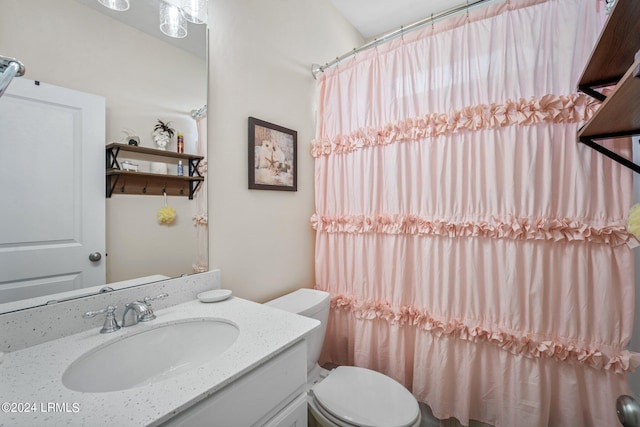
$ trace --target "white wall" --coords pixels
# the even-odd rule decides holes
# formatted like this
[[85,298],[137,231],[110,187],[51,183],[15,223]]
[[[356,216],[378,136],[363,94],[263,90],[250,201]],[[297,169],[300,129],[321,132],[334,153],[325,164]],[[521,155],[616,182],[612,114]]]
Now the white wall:
[[[221,268],[224,286],[233,290],[239,296],[261,302],[295,289],[314,286],[314,235],[309,220],[314,211],[314,163],[308,145],[315,135],[314,112],[315,81],[310,73],[311,63],[323,63],[364,43],[362,38],[333,7],[329,0],[210,0],[209,95],[209,238],[210,250],[209,265]],[[298,192],[248,190],[248,165],[247,120],[251,116],[298,131]]]
[[[153,147],[151,132],[157,119],[170,120],[176,129],[185,133],[186,152],[194,147],[196,136],[195,122],[189,116],[190,110],[198,108],[206,103],[206,65],[205,61],[71,0],[2,0],[0,7],[0,53],[20,59],[26,65],[26,78],[104,96],[107,104],[106,142],[116,141],[123,137],[122,129],[131,129],[141,137],[142,145]],[[162,196],[115,196],[107,201],[107,282],[116,281],[152,274],[178,275],[192,272],[191,265],[195,260],[195,228],[191,221],[196,204],[186,197],[170,198],[169,202],[178,212],[178,223],[171,227],[157,225],[155,212],[164,204]],[[100,165],[99,173],[104,173],[104,166]]]

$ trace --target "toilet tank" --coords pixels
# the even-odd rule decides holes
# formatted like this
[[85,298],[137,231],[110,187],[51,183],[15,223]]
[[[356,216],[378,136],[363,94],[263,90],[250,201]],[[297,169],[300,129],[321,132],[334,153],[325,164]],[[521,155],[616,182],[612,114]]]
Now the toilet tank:
[[307,370],[308,372],[316,366],[322,347],[325,335],[327,324],[330,305],[330,294],[323,291],[303,288],[265,303],[266,305],[293,313],[319,320],[321,324],[319,328],[311,332],[310,336],[307,337]]

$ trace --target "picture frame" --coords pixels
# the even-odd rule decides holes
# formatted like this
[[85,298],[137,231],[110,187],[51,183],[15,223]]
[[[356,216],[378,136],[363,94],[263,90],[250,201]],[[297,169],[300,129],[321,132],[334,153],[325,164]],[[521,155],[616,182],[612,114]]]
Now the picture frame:
[[297,191],[297,131],[252,117],[248,117],[248,189],[286,191]]

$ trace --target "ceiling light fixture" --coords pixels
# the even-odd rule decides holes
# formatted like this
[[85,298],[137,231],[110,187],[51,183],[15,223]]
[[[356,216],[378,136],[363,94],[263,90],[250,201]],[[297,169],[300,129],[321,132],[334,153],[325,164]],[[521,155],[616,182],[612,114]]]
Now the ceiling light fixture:
[[160,1],[160,29],[165,35],[176,38],[183,38],[187,36],[187,22],[180,8],[174,4],[164,1]]
[[[183,38],[187,36],[187,21],[196,24],[206,24],[208,17],[207,4],[209,0],[159,0],[160,29],[165,35],[175,38]],[[129,5],[130,0],[98,0],[99,3],[110,9],[118,11],[124,11],[129,9]]]
[[117,11],[124,11],[128,10],[130,6],[129,4],[129,0],[98,0],[100,4],[101,4],[110,9]]
[[184,16],[189,22],[196,24],[202,24],[207,22],[207,0],[181,0],[181,9]]

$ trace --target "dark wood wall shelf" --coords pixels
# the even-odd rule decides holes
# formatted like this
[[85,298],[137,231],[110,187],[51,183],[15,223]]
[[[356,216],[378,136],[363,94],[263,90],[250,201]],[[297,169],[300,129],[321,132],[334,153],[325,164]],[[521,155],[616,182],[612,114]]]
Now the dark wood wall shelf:
[[[585,93],[593,96],[597,99],[604,100],[604,95],[594,89],[616,84],[628,70],[634,61],[634,56],[640,47],[640,4],[637,0],[618,0],[608,18],[604,28],[585,68],[578,84],[578,89]],[[595,97],[590,90],[596,93]]]
[[[628,137],[640,134],[640,54],[640,0],[617,0],[582,75],[578,84],[579,90],[603,102],[591,118],[578,132],[578,140],[583,143],[640,174],[640,166],[600,144],[598,140]],[[607,96],[596,89],[615,84],[615,89]]]
[[[204,157],[200,156],[148,148],[117,143],[111,143],[106,146],[106,197],[111,197],[114,193],[146,195],[163,195],[166,191],[166,195],[181,196],[187,196],[192,199],[195,192],[204,178],[197,169]],[[186,175],[182,176],[129,171],[122,170],[118,158],[121,152],[133,153],[139,156],[166,162],[168,160],[183,160]]]

